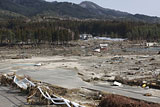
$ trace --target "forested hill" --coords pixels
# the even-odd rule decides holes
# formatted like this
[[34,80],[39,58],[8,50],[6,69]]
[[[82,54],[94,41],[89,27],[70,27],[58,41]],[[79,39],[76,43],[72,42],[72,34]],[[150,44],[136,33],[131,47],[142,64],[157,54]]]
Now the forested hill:
[[[135,21],[154,22],[160,22],[160,18],[156,17],[152,17],[144,15],[138,14],[134,15],[129,13],[108,9],[101,7],[96,4],[92,2],[86,1],[79,4],[70,3],[66,2],[47,2],[43,0],[0,0],[0,11],[2,13],[1,11],[8,11],[15,14],[14,15],[15,17],[17,13],[18,17],[19,16],[29,17],[41,15],[42,16],[48,16],[63,17],[61,18],[65,17],[85,19],[87,18],[100,19],[119,20],[131,20]],[[6,19],[6,16],[10,17],[10,15],[8,13],[7,15],[3,12],[4,13],[0,15],[0,18],[3,18],[4,15]],[[13,17],[13,14],[11,14],[12,16]]]
[[72,17],[83,18],[92,17],[92,13],[91,13],[87,10],[76,4],[64,2],[48,2],[41,0],[0,0],[0,9],[2,10],[6,10],[17,13],[21,14],[28,17],[33,16],[46,14],[52,16],[58,16],[60,17],[65,16]]
[[83,33],[91,34],[94,36],[110,37],[117,38],[128,38],[128,40],[134,40],[138,41],[143,40],[150,42],[154,41],[159,42],[160,40],[160,24],[149,24],[140,22],[136,22],[108,21],[104,21],[100,20],[94,21],[96,20],[90,21],[92,20],[86,21],[66,20],[49,21],[31,22],[25,22],[22,20],[17,19],[17,20],[0,21],[0,46],[5,44],[6,45],[23,43],[28,44],[42,44],[46,43],[55,44],[63,44],[61,45],[67,44],[71,41],[74,40],[78,40],[79,38],[79,34],[85,34]]

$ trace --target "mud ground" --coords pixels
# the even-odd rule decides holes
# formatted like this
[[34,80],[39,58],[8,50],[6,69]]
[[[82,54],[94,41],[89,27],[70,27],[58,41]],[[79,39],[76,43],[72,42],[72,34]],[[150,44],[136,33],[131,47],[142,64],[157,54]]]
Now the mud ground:
[[[53,84],[70,89],[80,89],[86,86],[101,86],[105,87],[112,86],[113,82],[117,81],[121,83],[125,86],[125,85],[133,87],[139,89],[145,83],[147,85],[144,90],[153,90],[146,92],[155,97],[160,97],[160,66],[160,54],[159,56],[160,47],[146,47],[145,43],[141,42],[121,41],[117,42],[111,41],[99,41],[91,40],[89,41],[84,41],[72,42],[67,46],[56,46],[44,45],[33,47],[29,45],[25,46],[0,47],[0,72],[3,73],[11,72],[15,72],[20,75],[28,75],[34,79]],[[92,51],[98,47],[100,43],[108,44],[108,47],[99,53]],[[41,64],[40,66],[36,66],[36,64]],[[86,96],[84,93],[80,96]],[[89,101],[93,104],[92,100]],[[77,98],[79,102],[80,99]]]

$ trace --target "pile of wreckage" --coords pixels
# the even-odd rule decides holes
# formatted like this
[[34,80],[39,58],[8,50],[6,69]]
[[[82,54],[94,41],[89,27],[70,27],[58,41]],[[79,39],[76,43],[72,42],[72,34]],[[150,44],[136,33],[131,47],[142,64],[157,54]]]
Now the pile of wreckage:
[[0,80],[1,84],[1,85],[10,86],[14,87],[21,90],[21,92],[24,92],[28,94],[27,101],[28,104],[35,105],[59,105],[65,107],[85,107],[78,104],[79,103],[72,102],[66,99],[55,94],[53,90],[50,88],[48,87],[50,86],[45,85],[40,82],[31,80],[29,77],[23,76],[19,76],[14,73],[9,73],[7,74],[3,74],[0,76],[1,82]]

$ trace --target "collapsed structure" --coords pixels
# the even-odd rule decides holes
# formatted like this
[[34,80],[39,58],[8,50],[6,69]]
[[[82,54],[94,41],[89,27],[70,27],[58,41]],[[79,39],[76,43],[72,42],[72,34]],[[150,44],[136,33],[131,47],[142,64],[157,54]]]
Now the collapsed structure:
[[44,85],[40,82],[35,82],[34,80],[34,82],[28,77],[22,76],[18,76],[14,73],[7,73],[9,74],[5,74],[1,75],[1,85],[5,85],[15,87],[19,89],[23,92],[26,92],[28,94],[27,101],[30,104],[48,105],[61,105],[65,107],[85,107],[80,105],[78,103],[72,102],[66,99],[55,94],[53,90],[48,87],[50,86]]

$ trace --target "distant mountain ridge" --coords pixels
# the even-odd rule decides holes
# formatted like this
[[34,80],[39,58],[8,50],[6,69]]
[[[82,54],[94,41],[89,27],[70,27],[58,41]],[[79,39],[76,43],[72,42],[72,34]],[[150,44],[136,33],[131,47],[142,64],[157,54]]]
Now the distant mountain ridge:
[[126,12],[123,12],[110,9],[106,9],[102,7],[101,7],[98,5],[92,2],[88,1],[85,1],[79,4],[79,5],[84,8],[88,9],[89,11],[96,14],[97,15],[104,16],[108,16],[123,17],[128,15],[132,15]]
[[81,2],[79,5],[84,8],[85,8],[89,11],[93,13],[97,13],[95,14],[106,18],[117,19],[128,19],[136,21],[140,21],[153,22],[159,22],[160,20],[160,18],[156,17],[146,16],[148,15],[136,14],[134,15],[126,12],[116,11],[118,10],[109,9],[101,7],[98,5],[92,2],[88,1],[83,1],[85,2]]
[[[56,16],[61,17],[70,17],[84,19],[105,19],[114,20],[112,19],[121,20],[129,20],[140,21],[151,22],[155,23],[156,22],[160,22],[160,18],[137,14],[135,15],[125,12],[123,12],[111,9],[107,9],[100,6],[94,3],[89,1],[85,1],[79,4],[77,4],[66,2],[47,2],[43,0],[0,0],[0,11],[9,11],[13,13],[27,17],[30,17],[40,15]],[[0,17],[3,17],[3,13],[1,16]]]

